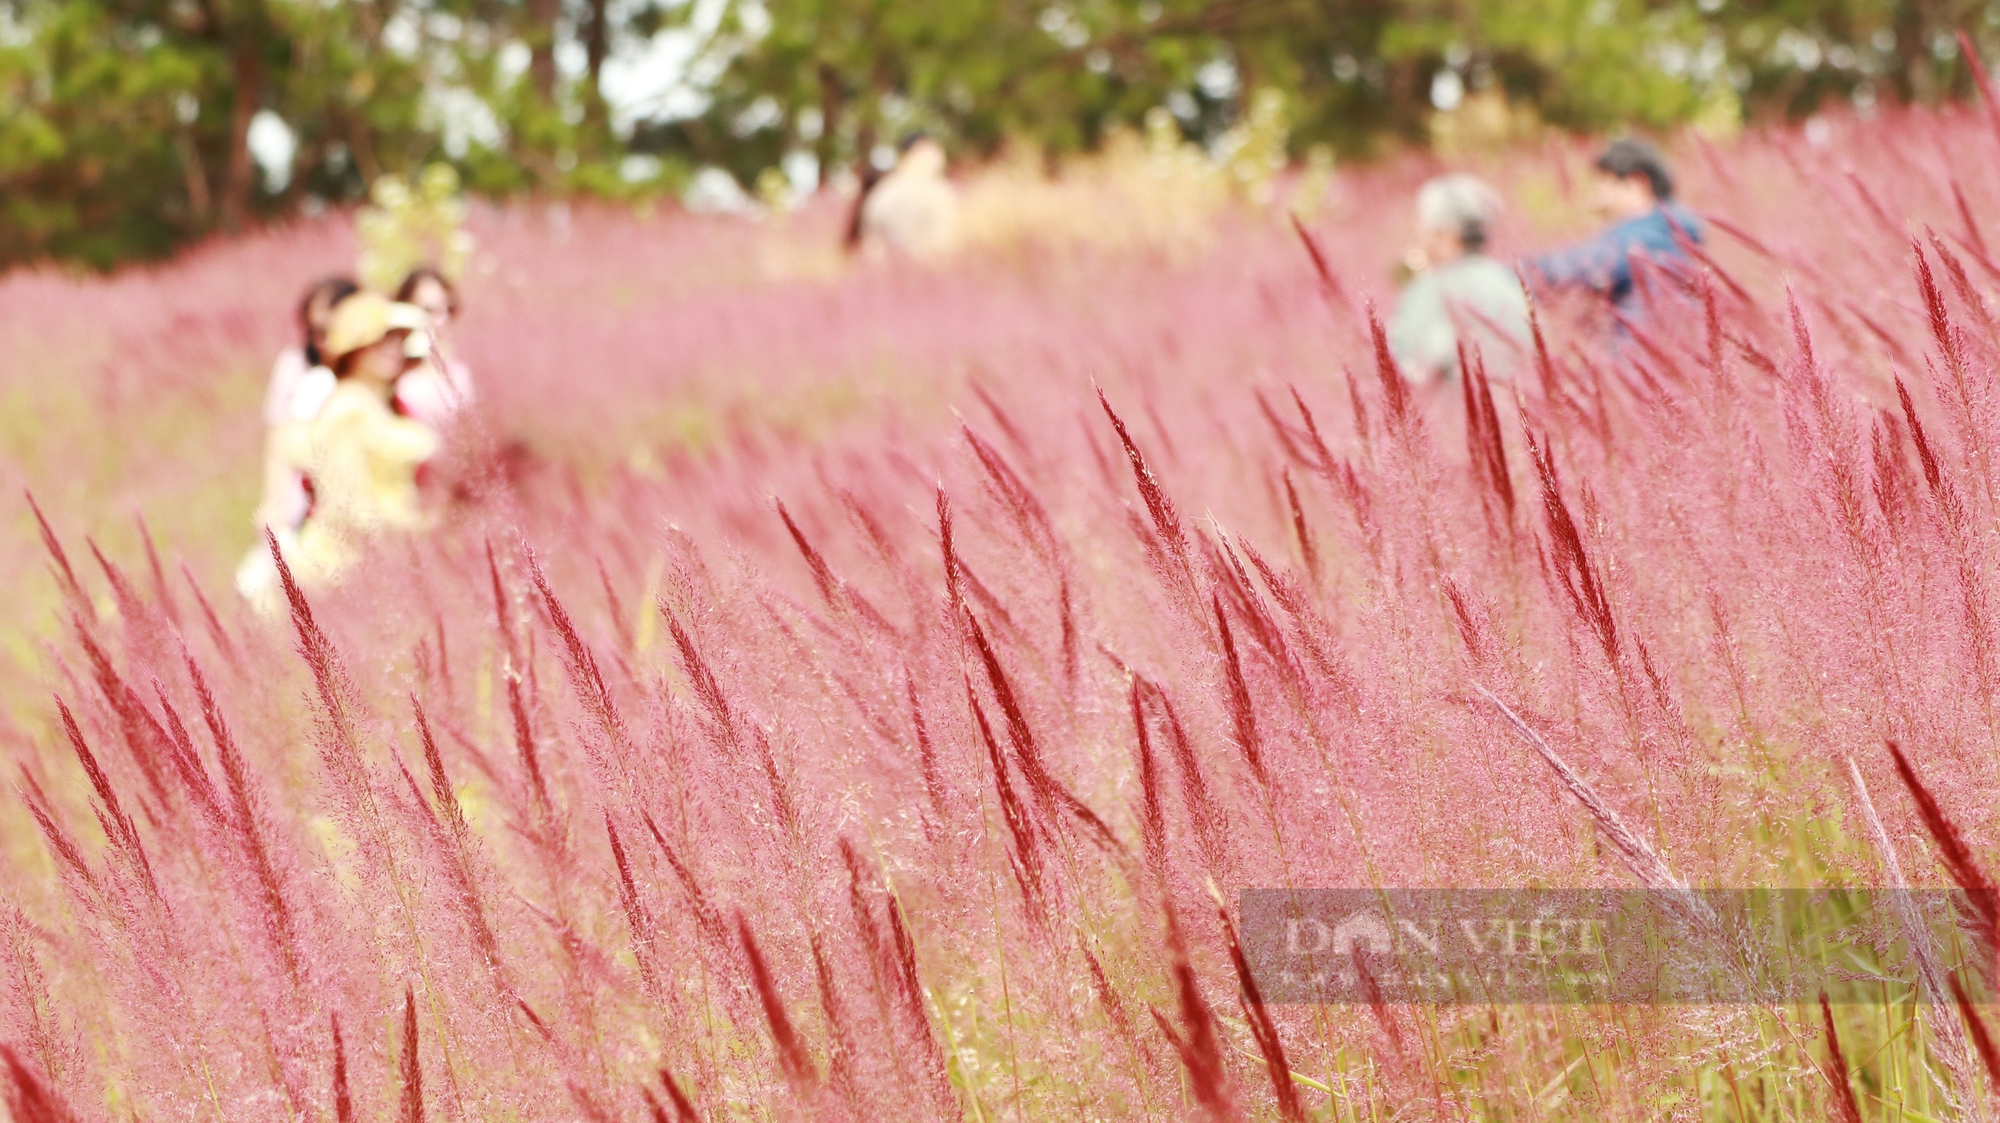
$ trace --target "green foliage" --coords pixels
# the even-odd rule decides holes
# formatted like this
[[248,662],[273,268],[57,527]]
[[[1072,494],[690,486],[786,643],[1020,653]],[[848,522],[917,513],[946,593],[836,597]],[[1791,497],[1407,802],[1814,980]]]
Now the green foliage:
[[1448,92],[1496,89],[1558,126],[1584,130],[1669,126],[1694,119],[1720,127],[1740,113],[1809,114],[1828,100],[1925,99],[1968,91],[1968,73],[1951,42],[1954,29],[1986,27],[1988,10],[1967,0],[1787,0],[1753,6],[1716,0],[1072,0],[1030,5],[987,0],[742,0],[731,10],[732,32],[710,43],[719,74],[706,113],[645,131],[634,143],[730,170],[746,185],[787,151],[810,150],[824,167],[867,160],[876,146],[911,128],[936,132],[961,151],[987,155],[1009,140],[1025,140],[1052,154],[1094,146],[1110,126],[1136,124],[1152,106],[1170,106],[1191,139],[1218,147],[1249,109],[1244,91],[1272,88],[1285,95],[1293,155],[1321,143],[1353,156],[1427,138],[1435,82]]
[[[809,152],[823,170],[861,165],[909,130],[931,131],[962,154],[990,155],[1011,141],[1054,155],[1086,149],[1164,105],[1190,139],[1219,151],[1240,134],[1252,89],[1281,94],[1290,158],[1322,145],[1349,157],[1428,139],[1434,102],[1488,88],[1560,127],[1594,130],[1812,113],[1827,103],[1933,99],[1970,90],[1955,31],[1991,32],[2000,9],[1969,0],[1129,0],[127,0],[0,0],[0,265],[45,257],[97,266],[163,254],[192,239],[320,202],[359,201],[377,178],[448,160],[473,192],[640,196],[677,187],[695,167],[721,166],[749,188],[790,155]],[[700,107],[695,114],[615,122],[600,88],[606,61],[659,35],[683,36]],[[258,112],[276,114],[296,141],[289,169],[259,170],[247,145]]]
[[216,60],[172,42],[129,41],[121,52],[104,49],[116,25],[101,5],[75,2],[51,11],[32,40],[7,42],[0,57],[0,258],[18,258],[43,250],[101,265],[131,252],[158,252],[172,245],[186,217],[186,193],[168,202],[153,198],[158,185],[180,177],[185,147],[202,143],[199,125],[178,119],[178,96],[209,78]]
[[460,178],[448,164],[433,164],[408,184],[400,175],[388,174],[377,179],[371,189],[371,205],[356,215],[356,230],[362,249],[359,272],[361,282],[385,293],[393,291],[412,270],[428,264],[437,268],[449,279],[459,278],[473,249],[470,235],[463,229],[466,207],[459,195]]
[[1660,64],[1666,52],[1698,50],[1704,29],[1694,5],[1653,6],[1642,0],[1471,0],[1448,17],[1413,20],[1387,29],[1379,46],[1385,58],[1412,58],[1421,62],[1450,59],[1455,51],[1463,53],[1473,81],[1498,81],[1512,94],[1535,102],[1548,120],[1594,130],[1627,122],[1659,127],[1688,118],[1698,106],[1707,85],[1728,80],[1724,74],[1692,75],[1685,66],[1676,73]]
[[[121,260],[159,256],[194,238],[294,210],[309,201],[359,200],[380,175],[410,173],[441,156],[451,158],[475,189],[490,193],[567,190],[571,182],[601,184],[624,153],[608,132],[592,81],[552,81],[558,3],[487,0],[0,0],[0,264],[49,258],[105,268]],[[258,112],[274,113],[295,140],[290,167],[273,174],[253,161],[247,136]],[[491,123],[490,137],[456,138],[449,116],[468,113]],[[530,45],[527,71],[502,65],[510,46]],[[660,21],[660,12],[642,6],[633,17]]]

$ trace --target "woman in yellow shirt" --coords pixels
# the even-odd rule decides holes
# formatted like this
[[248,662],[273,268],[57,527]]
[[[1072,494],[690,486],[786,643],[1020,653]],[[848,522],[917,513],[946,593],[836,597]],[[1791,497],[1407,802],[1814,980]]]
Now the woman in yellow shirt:
[[438,435],[422,423],[396,414],[393,404],[396,381],[424,350],[424,313],[413,305],[394,303],[376,293],[360,293],[341,302],[329,327],[324,353],[339,382],[313,418],[295,423],[281,436],[284,456],[311,482],[312,506],[294,546],[285,551],[287,562],[303,587],[324,586],[337,580],[358,560],[368,540],[388,531],[421,529],[426,523],[416,484],[416,470],[438,450]]

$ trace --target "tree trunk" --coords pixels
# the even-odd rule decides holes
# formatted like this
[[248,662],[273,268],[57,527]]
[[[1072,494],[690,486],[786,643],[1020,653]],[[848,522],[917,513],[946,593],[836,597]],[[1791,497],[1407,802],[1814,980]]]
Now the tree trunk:
[[557,74],[554,50],[556,43],[556,24],[560,8],[560,0],[528,0],[526,8],[529,24],[525,38],[531,50],[529,76],[534,89],[544,107],[553,105]]
[[1929,49],[1930,22],[1923,3],[1897,4],[1892,25],[1896,38],[1896,54],[1901,74],[1900,92],[1906,102],[1929,103],[1936,93],[1933,77],[1933,61]]
[[821,132],[814,142],[815,155],[819,166],[819,178],[822,186],[830,181],[839,155],[838,133],[844,111],[845,91],[838,71],[829,64],[821,63],[818,72],[820,91]]
[[383,171],[374,143],[364,115],[357,113],[345,116],[348,152],[365,184],[371,186]]
[[586,43],[588,78],[585,100],[586,119],[591,125],[602,128],[607,122],[608,108],[602,94],[600,82],[603,66],[608,56],[610,44],[608,0],[589,0],[590,19]]
[[288,183],[280,203],[280,209],[287,214],[295,211],[307,192],[307,182],[311,173],[324,161],[326,148],[324,141],[308,144],[302,140],[295,151]]
[[872,163],[871,154],[876,142],[876,129],[872,118],[863,117],[856,138],[859,191],[854,201],[844,239],[845,246],[851,251],[861,247],[864,231],[863,210],[868,197],[883,173],[877,170]]
[[248,216],[250,199],[255,186],[256,168],[248,146],[248,132],[263,92],[263,67],[252,43],[239,43],[232,52],[231,63],[234,90],[230,124],[229,149],[220,204],[221,223],[225,231],[233,233],[241,229]]
[[188,198],[193,225],[197,228],[205,227],[211,218],[212,199],[206,170],[190,130],[183,128],[176,131],[174,139],[176,152],[183,166],[184,185]]

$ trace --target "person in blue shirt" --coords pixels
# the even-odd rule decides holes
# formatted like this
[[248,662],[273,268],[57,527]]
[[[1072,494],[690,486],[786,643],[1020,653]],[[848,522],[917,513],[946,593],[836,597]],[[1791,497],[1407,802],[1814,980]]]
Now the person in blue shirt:
[[1576,246],[1524,259],[1521,263],[1524,275],[1532,282],[1551,287],[1584,287],[1606,297],[1617,315],[1630,319],[1643,313],[1635,299],[1640,287],[1634,280],[1634,260],[1643,259],[1654,272],[1647,274],[1691,275],[1693,266],[1686,246],[1702,242],[1702,225],[1696,216],[1673,200],[1673,181],[1659,152],[1641,140],[1625,139],[1612,143],[1595,163],[1596,209],[1612,220],[1612,226]]

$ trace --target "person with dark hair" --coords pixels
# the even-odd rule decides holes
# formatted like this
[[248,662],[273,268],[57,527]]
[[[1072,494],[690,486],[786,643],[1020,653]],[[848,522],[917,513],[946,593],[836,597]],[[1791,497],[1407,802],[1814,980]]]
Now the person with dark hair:
[[440,310],[446,315],[455,315],[459,308],[459,298],[456,288],[437,267],[429,265],[420,265],[409,272],[396,291],[394,298],[398,302],[414,304],[425,309],[432,317],[435,327]]
[[359,285],[353,279],[343,276],[329,276],[316,281],[302,297],[298,310],[298,318],[304,333],[303,353],[312,366],[322,365],[324,361],[321,351],[334,306],[347,297],[359,291]]
[[272,370],[266,402],[267,421],[275,423],[288,417],[293,399],[308,372],[325,364],[322,351],[326,331],[336,305],[359,290],[358,284],[349,277],[331,276],[315,281],[301,298],[297,311],[298,322],[302,332],[302,343],[282,351]]
[[[424,310],[365,291],[340,302],[320,345],[336,384],[314,415],[287,422],[276,438],[286,465],[311,480],[311,508],[294,535],[277,535],[280,549],[302,586],[330,584],[354,564],[368,539],[386,531],[416,529],[425,524],[416,482],[417,469],[438,450],[438,434],[428,426],[393,409],[397,381],[419,365],[428,349],[428,324]],[[276,569],[262,547],[238,571],[238,590],[262,609],[276,610]]]
[[258,527],[288,534],[303,521],[309,501],[302,478],[285,466],[277,448],[276,434],[288,422],[314,414],[333,388],[333,374],[325,369],[323,351],[327,329],[337,305],[360,290],[350,277],[330,276],[311,284],[299,302],[297,313],[302,341],[281,351],[270,373],[264,409],[267,434],[262,495],[254,520]]
[[1504,352],[1516,348],[1527,336],[1527,302],[1516,277],[1508,267],[1485,253],[1489,232],[1501,209],[1498,193],[1474,175],[1458,174],[1437,177],[1421,185],[1416,200],[1418,242],[1407,261],[1414,275],[1404,286],[1386,326],[1387,343],[1405,378],[1422,386],[1443,382],[1457,373],[1459,344],[1478,348],[1498,372],[1506,369]]
[[401,378],[397,384],[396,406],[399,412],[443,433],[451,420],[472,404],[476,396],[470,371],[450,345],[450,327],[460,308],[457,289],[439,269],[426,265],[413,269],[398,288],[394,300],[423,309],[429,318],[430,349],[427,361]]
[[1625,139],[1612,143],[1594,163],[1595,206],[1613,225],[1587,241],[1566,249],[1525,259],[1521,265],[1530,281],[1554,287],[1584,287],[1606,296],[1615,312],[1629,317],[1638,313],[1635,303],[1634,263],[1641,260],[1670,275],[1688,273],[1692,267],[1687,247],[1702,242],[1702,225],[1695,215],[1675,201],[1673,180],[1659,152],[1644,141]]

